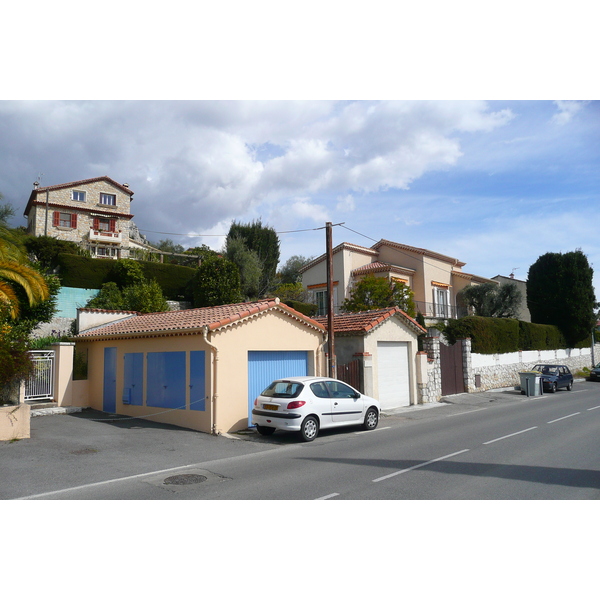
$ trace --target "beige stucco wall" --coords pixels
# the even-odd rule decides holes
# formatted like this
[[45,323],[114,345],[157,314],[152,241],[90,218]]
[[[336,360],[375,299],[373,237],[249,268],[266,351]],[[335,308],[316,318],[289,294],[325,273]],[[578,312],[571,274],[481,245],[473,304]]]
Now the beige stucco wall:
[[26,404],[21,404],[14,406],[6,406],[0,407],[0,441],[5,441],[17,439],[25,439],[30,437],[30,406]]
[[[105,180],[91,183],[54,190],[48,190],[48,199],[49,205],[47,230],[49,236],[77,243],[88,242],[89,232],[93,225],[93,216],[88,210],[96,211],[106,218],[116,218],[116,232],[121,231],[121,243],[122,257],[126,257],[129,244],[129,236],[130,218],[118,216],[130,213],[131,196]],[[32,205],[28,217],[28,232],[36,236],[43,236],[46,229],[46,206]],[[53,211],[77,213],[77,228],[53,227]],[[114,194],[116,198],[116,206],[100,204],[100,193]],[[81,202],[70,199],[73,190],[86,192],[86,202]],[[37,192],[36,201],[46,203],[46,190]],[[61,208],[51,205],[60,204]]]
[[[217,433],[234,431],[246,428],[248,423],[248,352],[266,350],[300,350],[309,352],[309,374],[323,374],[323,359],[319,351],[323,341],[323,333],[278,312],[269,311],[209,335],[209,342],[217,348],[216,381],[214,377],[215,354],[200,334],[165,337],[152,337],[135,339],[91,342],[82,340],[77,342],[77,350],[88,349],[88,382],[89,406],[98,410],[103,408],[104,347],[117,347],[117,384],[116,413],[140,417],[211,433],[214,424]],[[187,352],[187,375],[189,380],[190,360],[189,351],[205,351],[206,395],[206,410],[172,410],[155,407],[124,405],[121,398],[124,380],[124,354],[135,352],[176,352]],[[190,401],[189,386],[186,385],[186,398],[182,399],[188,408]],[[146,380],[146,361],[144,361],[144,383]],[[144,405],[146,401],[146,392],[144,388]]]
[[406,326],[397,318],[387,320],[371,332],[366,335],[364,342],[364,351],[372,355],[373,381],[373,396],[379,399],[379,390],[378,386],[379,378],[378,364],[379,366],[377,341],[394,342],[406,342],[408,345],[408,363],[410,395],[410,405],[418,403],[417,383],[416,360],[418,349],[418,342],[416,334]]
[[[334,312],[339,312],[339,308],[343,301],[350,296],[352,284],[351,273],[353,270],[371,263],[374,257],[363,252],[355,251],[343,248],[333,254],[333,279],[337,284],[334,288]],[[303,287],[308,290],[308,301],[315,304],[315,291],[324,289],[327,282],[327,261],[323,260],[303,273],[302,280]],[[323,286],[320,288],[314,288],[311,286]]]

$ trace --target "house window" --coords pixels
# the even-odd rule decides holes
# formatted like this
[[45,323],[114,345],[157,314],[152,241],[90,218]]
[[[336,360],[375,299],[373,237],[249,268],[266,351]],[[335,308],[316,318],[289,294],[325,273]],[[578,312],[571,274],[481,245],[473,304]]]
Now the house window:
[[86,192],[73,190],[72,193],[72,200],[81,202],[85,202],[86,200]]
[[116,219],[102,218],[95,217],[93,223],[93,228],[95,231],[114,232],[116,231]]
[[438,317],[447,318],[451,317],[450,313],[449,290],[445,288],[434,288],[434,316]]
[[112,194],[101,193],[100,196],[100,204],[115,206],[116,204],[116,195]]
[[77,228],[77,215],[69,213],[63,213],[57,211],[53,213],[53,227],[73,228]]
[[95,255],[101,257],[113,257],[117,256],[117,249],[115,248],[103,247],[96,247],[95,250]]
[[328,314],[328,294],[326,289],[322,291],[317,291],[315,294],[315,298],[317,306],[317,316],[323,316]]

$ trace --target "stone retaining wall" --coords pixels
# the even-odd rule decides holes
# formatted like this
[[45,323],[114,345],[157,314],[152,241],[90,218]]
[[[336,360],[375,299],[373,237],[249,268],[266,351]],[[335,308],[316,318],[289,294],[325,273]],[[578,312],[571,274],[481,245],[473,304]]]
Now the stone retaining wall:
[[[573,371],[577,371],[585,367],[590,368],[592,364],[592,357],[591,348],[554,350],[548,351],[526,351],[503,354],[486,355],[471,353],[470,340],[465,340],[463,363],[465,367],[465,387],[468,392],[474,392],[506,387],[515,387],[520,385],[519,373],[530,369],[536,364],[544,363],[551,364],[563,364],[567,366]],[[596,344],[594,351],[595,358],[600,356],[600,345]]]

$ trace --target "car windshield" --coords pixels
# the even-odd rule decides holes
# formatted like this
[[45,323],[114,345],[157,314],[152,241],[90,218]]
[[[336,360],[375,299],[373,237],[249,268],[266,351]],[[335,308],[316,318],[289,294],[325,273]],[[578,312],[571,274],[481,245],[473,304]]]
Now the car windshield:
[[262,392],[262,396],[277,398],[294,398],[298,396],[304,387],[302,383],[287,381],[275,381]]
[[537,365],[532,369],[541,372],[542,374],[553,375],[558,375],[558,368],[547,365]]

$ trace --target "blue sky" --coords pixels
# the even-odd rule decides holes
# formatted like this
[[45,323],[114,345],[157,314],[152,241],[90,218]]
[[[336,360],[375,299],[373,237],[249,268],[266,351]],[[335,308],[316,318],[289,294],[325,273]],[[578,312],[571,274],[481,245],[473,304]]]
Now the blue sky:
[[[252,101],[41,101],[0,101],[0,192],[19,212],[13,224],[24,224],[22,213],[34,181],[41,172],[44,186],[106,174],[134,190],[133,219],[150,241],[169,238],[186,247],[204,243],[220,250],[232,219],[244,222],[260,219],[280,232],[322,228],[327,221],[346,224],[334,229],[334,245],[345,241],[368,246],[382,238],[442,252],[466,262],[465,271],[488,277],[511,274],[525,280],[529,266],[543,253],[583,249],[600,277],[600,243],[593,224],[600,186],[600,102],[596,101]],[[282,262],[293,255],[316,256],[324,252],[325,232],[319,230],[280,234]]]

